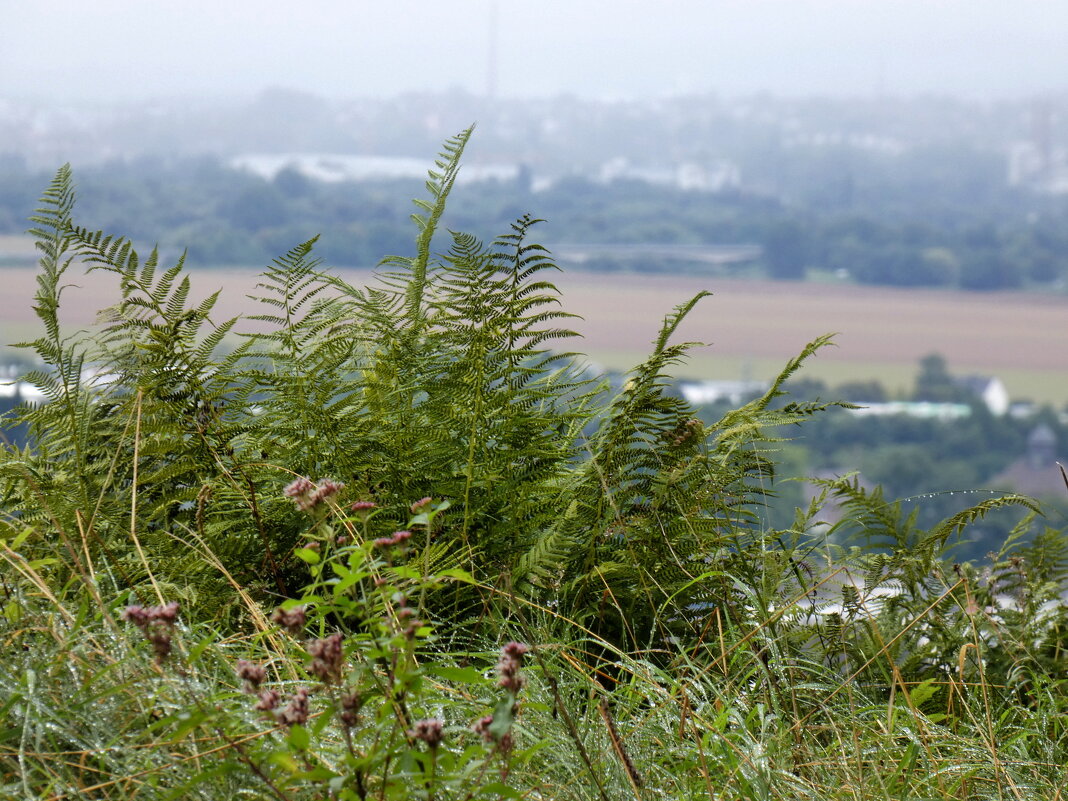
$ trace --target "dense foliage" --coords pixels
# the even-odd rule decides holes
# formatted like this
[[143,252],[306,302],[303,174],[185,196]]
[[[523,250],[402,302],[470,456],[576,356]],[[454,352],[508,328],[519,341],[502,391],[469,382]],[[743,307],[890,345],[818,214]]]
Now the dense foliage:
[[[24,798],[678,798],[1049,798],[1064,784],[1068,755],[1064,643],[1068,537],[1041,524],[1037,505],[1019,496],[994,497],[929,527],[850,479],[823,482],[824,494],[782,528],[764,525],[761,510],[775,483],[779,429],[824,413],[833,404],[784,401],[782,386],[827,339],[807,345],[766,394],[706,425],[668,388],[665,370],[687,353],[671,336],[701,295],[669,312],[648,356],[616,392],[587,374],[578,358],[550,348],[572,338],[549,276],[551,256],[530,238],[537,221],[524,216],[491,245],[457,232],[439,255],[435,240],[469,131],[449,140],[417,206],[415,252],[385,259],[377,285],[358,289],[320,269],[310,239],[273,263],[259,287],[264,313],[251,320],[213,318],[214,297],[191,299],[182,261],[163,269],[155,252],[143,260],[128,241],[76,225],[70,169],[59,171],[33,220],[42,255],[36,306],[44,331],[30,346],[46,366],[30,376],[51,402],[19,411],[7,422],[28,425],[33,447],[4,448],[0,462],[3,635],[9,655],[0,678],[0,791]],[[62,290],[77,262],[116,279],[120,295],[97,332],[71,334],[61,326]],[[1005,507],[1025,513],[986,568],[948,564],[945,545],[978,519]],[[830,530],[820,520],[822,502],[833,495],[850,513]]]

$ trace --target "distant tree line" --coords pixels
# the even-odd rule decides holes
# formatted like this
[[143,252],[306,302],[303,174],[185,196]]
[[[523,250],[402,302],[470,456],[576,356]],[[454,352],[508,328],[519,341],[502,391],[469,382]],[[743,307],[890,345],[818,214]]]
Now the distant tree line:
[[[1009,187],[992,200],[988,180],[980,202],[968,204],[965,185],[932,198],[925,183],[913,186],[914,209],[905,211],[906,188],[898,187],[879,197],[853,189],[821,194],[814,189],[791,200],[736,190],[718,193],[689,192],[632,180],[604,184],[578,177],[564,178],[533,197],[528,170],[514,180],[465,185],[445,224],[458,229],[477,230],[486,236],[535,206],[548,221],[543,230],[546,242],[712,244],[760,244],[763,260],[747,269],[778,279],[800,280],[816,271],[827,271],[870,285],[954,287],[985,290],[1051,285],[1068,280],[1068,227],[1064,205],[1053,199],[1024,199],[1014,208]],[[399,199],[419,190],[416,181],[323,183],[287,168],[271,180],[231,169],[214,158],[170,160],[143,158],[80,171],[78,190],[92,216],[89,225],[127,232],[135,241],[173,251],[188,245],[189,262],[200,267],[266,264],[293,243],[321,233],[319,252],[328,263],[343,266],[373,266],[384,253],[403,254],[410,245],[404,223],[409,209]],[[0,160],[0,233],[22,232],[37,189],[47,178],[10,158]],[[586,269],[708,270],[708,266],[648,263],[628,264],[604,260],[587,264]]]

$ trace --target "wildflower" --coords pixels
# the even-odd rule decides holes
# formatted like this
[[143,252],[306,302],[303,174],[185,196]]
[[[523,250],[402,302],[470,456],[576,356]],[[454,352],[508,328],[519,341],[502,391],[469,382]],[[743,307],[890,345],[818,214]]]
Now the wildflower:
[[310,643],[307,649],[313,660],[310,669],[311,673],[323,682],[328,684],[337,682],[340,678],[343,664],[342,633],[335,633],[325,638],[319,639]]
[[372,501],[358,501],[351,504],[349,508],[361,521],[366,521],[370,516],[373,510],[377,508],[377,504]]
[[148,619],[145,608],[140,605],[131,605],[126,608],[122,614],[121,619],[131,622],[140,627],[147,625]]
[[305,477],[299,477],[283,489],[283,494],[293,500],[298,509],[302,511],[310,511],[340,492],[345,484],[324,478],[320,479],[317,484]]
[[419,720],[415,724],[407,733],[410,738],[423,741],[432,749],[436,749],[442,741],[443,737],[443,721],[435,718]]
[[482,737],[485,742],[492,742],[494,738],[490,728],[493,722],[493,715],[486,715],[474,722],[471,726],[472,731]]
[[357,692],[353,692],[343,696],[341,699],[342,712],[340,716],[342,723],[350,728],[357,724],[359,716],[359,712],[363,705],[364,701],[363,696]]
[[324,502],[338,493],[346,486],[340,482],[336,482],[330,479],[320,479],[317,490],[313,494],[311,498],[312,504],[314,506]]
[[407,639],[414,639],[420,628],[421,628],[425,625],[423,621],[413,616],[407,619],[407,624],[402,632]]
[[529,652],[529,647],[524,644],[513,641],[506,644],[502,649],[501,656],[497,666],[499,677],[498,685],[514,695],[518,693],[525,682],[519,672],[522,666],[524,655]]
[[166,604],[147,608],[140,605],[132,605],[126,608],[122,615],[122,619],[132,623],[140,629],[142,633],[152,646],[157,663],[161,663],[170,655],[172,648],[171,634],[178,615],[179,605],[175,600]]
[[407,605],[407,598],[401,593],[395,593],[391,600],[397,605],[395,615],[398,628],[402,628],[403,634],[409,639],[414,638],[419,629],[425,625],[424,622],[416,617],[416,611]]
[[492,725],[494,721],[493,715],[487,715],[474,722],[471,726],[471,730],[482,738],[485,743],[495,743],[497,748],[502,752],[507,752],[511,750],[514,744],[514,741],[510,731],[506,731],[503,735],[497,737],[492,730]]
[[411,538],[411,531],[398,531],[389,537],[384,537],[378,538],[373,541],[374,546],[380,548],[385,548],[403,545]]
[[[494,715],[487,715],[474,722],[470,728],[486,742],[495,744],[496,750],[504,754],[509,753],[515,744],[510,730],[512,721],[518,710],[518,703],[515,698],[525,682],[519,672],[522,666],[524,657],[530,650],[527,645],[511,640],[501,650],[501,655],[497,668],[500,677],[498,684],[510,694],[510,709],[506,708],[507,720],[502,718],[501,723],[504,730],[493,731]],[[503,770],[507,772],[507,765]]]
[[279,607],[271,616],[271,621],[283,627],[293,636],[298,636],[303,630],[306,624],[306,607],[302,606],[298,606],[289,610]]
[[419,514],[429,510],[433,499],[428,496],[412,503],[410,509],[412,514]]
[[179,609],[179,605],[177,601],[172,601],[164,605],[155,607],[149,610],[152,615],[158,621],[172,626],[176,621]]
[[261,711],[269,711],[276,708],[280,700],[280,695],[276,690],[270,689],[260,690],[258,696],[258,700],[253,709]]
[[300,477],[285,487],[282,494],[292,499],[299,509],[304,510],[308,509],[307,502],[316,489],[315,485],[308,478]]
[[251,694],[255,693],[259,688],[260,684],[265,680],[266,674],[265,670],[262,666],[243,659],[239,659],[236,665],[236,670],[238,677],[245,681],[244,692]]
[[309,696],[311,691],[307,688],[301,688],[292,696],[288,705],[280,712],[275,715],[278,722],[286,726],[301,725],[306,724],[310,716]]
[[510,657],[521,661],[523,656],[529,652],[529,647],[525,644],[514,641],[511,641],[502,648],[502,653]]

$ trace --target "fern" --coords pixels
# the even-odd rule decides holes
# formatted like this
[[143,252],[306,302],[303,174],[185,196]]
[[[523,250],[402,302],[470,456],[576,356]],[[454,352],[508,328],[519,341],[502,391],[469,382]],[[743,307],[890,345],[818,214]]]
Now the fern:
[[[746,509],[764,490],[749,479],[767,472],[767,461],[755,457],[751,445],[766,436],[763,430],[794,421],[799,413],[767,409],[781,382],[801,364],[790,364],[763,402],[754,403],[707,432],[683,400],[670,393],[666,369],[680,362],[693,343],[671,344],[670,339],[686,315],[708,293],[701,293],[666,317],[648,360],[632,371],[588,444],[588,461],[568,480],[566,513],[516,562],[516,579],[564,594],[570,607],[585,610],[590,625],[606,636],[644,641],[655,634],[667,636],[665,620],[686,626],[694,610],[723,600],[734,592],[719,578],[699,581],[715,560],[730,559],[730,549],[743,547],[736,534],[753,518]],[[670,612],[658,613],[670,599]],[[802,357],[816,350],[817,342]]]
[[[87,424],[91,417],[89,396],[82,384],[87,351],[78,334],[64,335],[60,315],[61,297],[69,286],[63,282],[75,256],[71,252],[71,214],[76,199],[69,165],[63,165],[44,193],[36,213],[30,219],[35,225],[29,230],[41,255],[34,310],[44,329],[43,337],[17,346],[33,349],[45,368],[29,372],[23,379],[38,388],[50,402],[37,408],[25,408],[12,419],[12,425],[25,424],[44,459],[68,466],[61,498],[47,503],[50,516],[66,528],[72,525],[72,508],[87,508],[94,493],[88,468],[91,437]],[[17,454],[9,453],[4,466],[4,474],[12,478],[33,468]],[[35,519],[36,515],[24,504],[17,510]],[[33,479],[41,492],[50,481]]]
[[[190,539],[210,543],[224,569],[264,591],[284,592],[307,568],[292,556],[305,520],[279,492],[295,476],[330,477],[347,485],[338,503],[370,499],[380,506],[376,526],[404,526],[411,502],[427,495],[449,502],[450,510],[436,530],[417,530],[412,544],[419,552],[445,554],[489,585],[504,582],[523,594],[556,596],[605,633],[637,643],[691,625],[693,608],[737,597],[732,573],[750,582],[786,580],[796,563],[779,558],[777,570],[754,576],[744,554],[776,544],[758,532],[754,507],[768,490],[775,429],[824,409],[828,404],[773,405],[785,380],[827,340],[817,340],[789,364],[766,395],[706,429],[671,388],[670,374],[694,344],[671,342],[680,324],[707,292],[698,295],[668,314],[647,358],[614,396],[588,379],[574,354],[560,351],[575,336],[549,274],[557,268],[547,250],[529,239],[539,220],[525,215],[489,246],[467,234],[451,231],[448,251],[436,255],[433,247],[471,130],[448,140],[427,183],[428,198],[417,201],[415,255],[384,259],[375,285],[360,289],[325,271],[308,239],[267,267],[253,297],[261,309],[246,321],[212,319],[217,296],[194,300],[183,260],[163,269],[155,251],[143,260],[128,240],[72,225],[65,172],[57,180],[50,249],[72,246],[92,270],[116,275],[121,292],[100,333],[86,339],[99,370],[112,378],[94,387],[83,385],[77,356],[69,357],[64,380],[44,380],[57,400],[69,394],[85,406],[66,420],[83,427],[76,437],[50,422],[62,409],[57,402],[39,410],[41,451],[59,455],[55,463],[89,477],[81,498],[64,506],[72,524],[82,520],[122,586],[185,577],[208,595],[222,592],[219,578],[202,566],[192,575]],[[32,455],[8,463],[9,490],[25,513],[48,515],[29,487],[50,475]],[[151,546],[152,561],[131,558],[128,534]],[[233,352],[223,349],[232,331],[245,341]],[[56,349],[57,323],[40,346]],[[457,611],[477,601],[454,596]],[[41,308],[59,309],[47,292]],[[74,460],[65,448],[85,451]]]
[[383,276],[389,284],[400,289],[404,297],[405,309],[404,318],[414,334],[418,334],[424,315],[423,303],[426,296],[433,268],[431,257],[431,244],[459,171],[462,154],[473,131],[471,127],[448,139],[435,162],[435,169],[431,170],[425,185],[430,196],[428,200],[418,199],[413,201],[419,210],[410,216],[419,230],[416,242],[416,253],[414,257],[390,256],[383,260],[383,264],[394,269]]

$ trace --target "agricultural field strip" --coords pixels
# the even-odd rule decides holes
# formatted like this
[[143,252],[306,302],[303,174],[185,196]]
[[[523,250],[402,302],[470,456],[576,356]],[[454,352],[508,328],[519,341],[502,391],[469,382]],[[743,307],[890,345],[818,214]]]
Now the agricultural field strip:
[[[1002,370],[1060,379],[1068,373],[1068,349],[1060,346],[1068,329],[1068,296],[1031,293],[973,293],[931,290],[902,290],[841,285],[577,272],[572,270],[556,277],[568,310],[583,316],[572,324],[585,338],[579,349],[615,368],[624,354],[644,351],[667,311],[702,288],[715,293],[696,308],[679,332],[680,338],[708,343],[713,347],[695,352],[695,365],[715,359],[783,360],[793,355],[808,341],[825,332],[837,332],[838,347],[825,350],[818,360],[853,365],[914,365],[925,353],[942,352],[953,369],[994,373]],[[34,322],[32,304],[36,272],[28,268],[11,267],[3,270],[4,303],[0,318],[0,333],[7,340],[24,336]],[[247,298],[257,280],[257,272],[246,268],[193,272],[194,291],[202,295],[223,287],[218,318],[252,311],[254,305]],[[115,286],[100,274],[85,276],[72,271],[63,313],[70,326],[92,326],[98,311],[114,302]],[[356,284],[369,281],[371,271],[347,271],[344,275]]]

